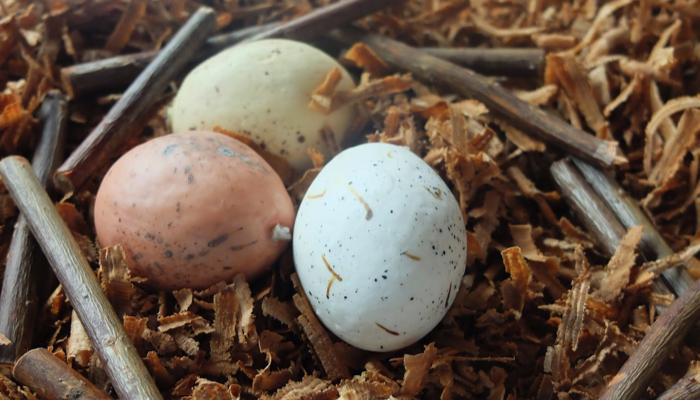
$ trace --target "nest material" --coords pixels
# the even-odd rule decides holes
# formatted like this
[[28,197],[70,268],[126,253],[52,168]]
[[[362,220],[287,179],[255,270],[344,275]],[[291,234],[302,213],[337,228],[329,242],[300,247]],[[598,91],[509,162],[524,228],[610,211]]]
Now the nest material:
[[[617,142],[630,167],[617,173],[617,180],[637,200],[678,255],[655,262],[645,262],[638,252],[642,229],[631,228],[610,259],[588,235],[556,192],[548,167],[561,153],[490,114],[485,105],[424,84],[392,70],[361,43],[342,54],[343,61],[363,72],[357,90],[336,93],[337,77],[332,70],[313,96],[310,107],[325,114],[352,100],[364,104],[366,119],[357,128],[361,141],[380,141],[408,146],[441,174],[459,201],[468,227],[468,266],[454,304],[438,327],[416,345],[394,353],[369,353],[350,347],[328,333],[315,317],[294,274],[289,250],[267,275],[251,283],[240,277],[200,292],[185,289],[169,293],[147,293],[134,286],[120,247],[98,249],[90,220],[91,206],[100,176],[58,207],[93,265],[113,306],[124,316],[124,326],[166,398],[363,399],[408,398],[564,399],[597,398],[656,319],[656,306],[668,306],[674,298],[655,294],[649,285],[664,270],[684,261],[693,277],[700,277],[695,242],[700,225],[700,151],[697,144],[700,131],[700,44],[700,5],[692,1],[617,0],[612,2],[534,0],[525,2],[413,0],[361,20],[363,27],[417,46],[496,48],[501,47],[539,47],[548,51],[543,79],[499,79],[499,83],[526,100],[605,140]],[[6,89],[0,96],[0,153],[29,155],[37,139],[36,109],[51,88],[63,89],[58,68],[118,54],[160,49],[199,4],[184,0],[155,1],[129,0],[38,2],[4,0],[0,33],[0,77]],[[60,287],[43,306],[34,346],[46,348],[108,392],[109,381]],[[321,5],[302,1],[239,2],[222,0],[205,2],[216,9],[222,30],[293,18]],[[680,344],[646,391],[650,398],[662,393],[688,371],[694,371],[699,345],[691,341]],[[78,99],[72,108],[69,147],[74,149],[119,95]],[[6,253],[16,211],[7,193],[0,194],[0,216],[4,228],[0,247]],[[299,200],[324,162],[321,156],[312,152],[315,166],[290,185],[291,196]],[[123,152],[144,140],[168,133],[162,112],[151,120],[140,137],[124,146]],[[11,399],[34,399],[33,393],[0,375],[0,394]],[[331,148],[340,151],[331,131],[324,134]],[[282,161],[277,167],[281,176],[293,177]]]

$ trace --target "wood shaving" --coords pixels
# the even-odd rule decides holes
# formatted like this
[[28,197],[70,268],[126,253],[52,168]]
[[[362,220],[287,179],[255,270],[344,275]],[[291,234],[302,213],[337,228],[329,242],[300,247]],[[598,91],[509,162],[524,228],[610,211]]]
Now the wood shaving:
[[137,24],[144,16],[146,11],[147,1],[145,0],[130,0],[121,18],[112,34],[109,37],[105,46],[106,50],[116,53],[120,51],[128,42]]
[[333,91],[331,95],[325,95],[317,93],[313,97],[313,109],[327,116],[334,111],[350,104],[377,97],[385,96],[390,94],[399,93],[410,89],[412,82],[410,75],[395,75],[373,80],[363,78],[360,84],[355,88],[349,91]]
[[235,296],[239,306],[238,310],[240,314],[238,316],[238,341],[242,346],[242,350],[248,350],[257,344],[258,340],[258,336],[254,322],[254,308],[253,299],[251,295],[250,289],[243,275],[239,274],[234,277],[233,283]]
[[126,260],[126,255],[121,245],[102,248],[99,253],[100,273],[102,286],[119,317],[131,314],[131,299],[133,288],[130,272]]
[[615,253],[608,264],[606,271],[606,277],[602,280],[600,289],[595,292],[595,295],[604,301],[609,302],[617,301],[621,296],[621,290],[628,285],[632,268],[635,262],[636,256],[635,250],[642,237],[643,227],[635,227],[630,229],[621,241]]
[[425,347],[425,351],[423,353],[415,355],[408,355],[404,357],[403,362],[406,371],[400,393],[406,396],[414,396],[420,392],[426,384],[428,380],[428,373],[431,366],[435,360],[437,355],[437,349],[435,348],[433,343],[432,343]]
[[235,344],[236,332],[238,323],[239,305],[233,286],[226,286],[224,290],[214,295],[214,306],[215,313],[214,330],[211,341],[211,359],[215,362],[231,360],[230,352]]
[[362,43],[358,43],[354,45],[345,53],[344,58],[354,63],[354,64],[368,72],[371,76],[376,78],[388,74],[389,68],[386,63],[382,60],[368,47]]
[[309,375],[297,382],[290,382],[284,387],[280,389],[271,396],[264,396],[260,399],[269,400],[289,400],[298,399],[321,400],[327,400],[336,399],[338,395],[337,389],[326,381],[313,376]]
[[514,247],[504,250],[501,252],[506,270],[511,276],[509,280],[503,283],[502,291],[504,296],[504,301],[506,309],[512,310],[518,315],[522,312],[527,294],[527,290],[531,277],[531,272],[521,252],[520,248]]
[[579,111],[582,113],[587,123],[600,139],[608,139],[608,125],[604,118],[603,114],[597,103],[593,94],[591,85],[588,82],[588,77],[582,67],[573,56],[559,56],[553,54],[547,57],[547,68],[551,68],[557,77],[559,82],[568,95],[574,102]]
[[84,368],[88,366],[91,357],[94,351],[86,332],[75,311],[73,311],[71,317],[70,336],[68,340],[66,351],[67,355],[67,360],[70,364],[74,362],[79,366]]
[[299,315],[299,311],[292,304],[280,301],[273,297],[268,297],[262,300],[262,311],[264,316],[270,316],[281,322],[290,329],[295,330],[298,328],[296,321],[296,319]]

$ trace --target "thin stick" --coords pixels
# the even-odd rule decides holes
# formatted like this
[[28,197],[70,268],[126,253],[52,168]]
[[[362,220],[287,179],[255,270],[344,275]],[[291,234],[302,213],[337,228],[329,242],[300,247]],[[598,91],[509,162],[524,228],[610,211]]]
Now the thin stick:
[[669,389],[656,398],[656,400],[684,400],[700,398],[700,377],[697,368],[693,368],[691,367],[687,374]]
[[491,113],[510,122],[515,127],[563,150],[606,168],[628,162],[621,154],[618,148],[610,143],[597,138],[576,128],[555,116],[547,113],[519,99],[512,93],[475,72],[429,55],[416,49],[381,35],[366,33],[356,28],[344,28],[330,34],[337,40],[350,44],[361,41],[367,45],[384,61],[395,68],[408,71],[419,78],[440,86],[446,87],[464,96],[472,98],[484,103]]
[[697,322],[700,317],[700,280],[698,280],[676,300],[669,307],[653,324],[651,328],[619,371],[612,379],[599,400],[629,400],[642,398],[650,381],[654,377],[673,350],[677,348],[680,342]]
[[627,231],[607,206],[600,199],[568,159],[564,159],[553,163],[550,169],[553,177],[557,184],[564,199],[574,211],[577,217],[591,234],[597,245],[604,251],[607,256],[612,256],[615,252],[618,244]]
[[485,49],[473,48],[446,48],[424,47],[418,49],[425,53],[489,76],[501,76],[523,78],[531,78],[541,76],[543,72],[546,52],[542,49],[530,48],[489,48]]
[[[640,225],[644,227],[641,243],[642,249],[649,259],[663,258],[674,253],[652,223],[646,216],[631,197],[630,198],[613,178],[581,160],[574,159],[574,163],[591,186],[617,217],[626,228]],[[664,272],[661,277],[676,296],[680,296],[683,292],[689,288],[693,281],[685,268],[677,267]]]
[[118,147],[128,138],[139,133],[141,125],[145,123],[144,118],[148,116],[156,100],[163,92],[171,80],[180,73],[202,43],[216,29],[216,15],[211,8],[201,7],[178,32],[167,45],[130,86],[99,124],[63,164],[56,173],[55,184],[64,193],[70,193],[81,187]]
[[[570,160],[564,159],[552,164],[550,170],[564,198],[607,256],[612,256],[615,252],[618,245],[627,231],[626,227],[620,222],[615,214],[598,195],[579,172]],[[655,281],[652,284],[652,291],[662,295],[673,294],[663,282]],[[655,308],[660,314],[667,311],[665,307],[659,305]]]
[[[652,326],[650,331],[644,338],[614,378],[600,400],[630,400],[640,398],[652,378],[659,370],[670,354],[700,317],[700,281],[698,281],[687,290],[668,308],[664,310]],[[579,214],[589,214],[601,212],[600,209],[607,209],[608,212],[592,218],[599,225],[620,225],[615,231],[624,233],[624,228],[617,218],[620,214],[612,212],[596,194],[598,187],[584,178],[570,160],[562,160],[552,164],[551,173],[561,188],[575,188],[575,190],[562,190],[566,199],[573,203],[572,198],[576,198],[575,203],[581,204]],[[658,293],[672,293],[667,287],[656,280],[651,288]],[[620,238],[604,248],[614,250]],[[618,198],[623,198],[625,193],[620,190]],[[593,233],[594,228],[587,226]],[[581,193],[586,193],[585,197]],[[595,207],[591,206],[595,202]]]
[[[339,26],[345,25],[403,0],[344,0],[314,10],[300,17],[285,23],[271,23],[259,26],[250,27],[229,33],[214,36],[208,39],[194,56],[191,64],[198,63],[237,43],[272,38],[287,38],[301,41],[311,39]],[[61,73],[64,84],[71,92],[71,97],[78,97],[88,94],[120,89],[129,85],[136,76],[157,56],[158,52],[153,51],[113,57],[90,63],[80,64],[62,69]]]
[[[159,51],[150,51],[117,56],[97,61],[73,65],[62,69],[61,74],[62,80],[66,89],[72,98],[98,93],[105,93],[111,91],[120,91],[124,88],[128,87],[159,53]],[[228,33],[210,37],[198,51],[188,65],[201,61],[246,38],[277,26],[278,22],[245,28]]]
[[[36,242],[31,234],[24,215],[20,214],[15,227],[9,249],[4,276],[4,282],[0,296],[0,332],[10,340],[10,345],[0,346],[0,364],[6,369],[30,348],[33,335],[33,330],[38,302],[37,295],[37,285],[39,277],[43,275],[46,262],[43,256],[38,250]],[[63,154],[67,117],[67,102],[59,92],[51,92],[46,97],[39,112],[39,116],[43,123],[43,130],[32,161],[33,168],[44,188],[50,183],[53,172],[60,163]]]
[[76,241],[27,161],[21,157],[13,156],[0,161],[0,174],[14,201],[26,218],[30,228],[42,249],[90,338],[98,356],[105,366],[119,398],[123,400],[150,399],[162,399],[161,395],[133,345],[130,341],[116,313],[110,304],[95,275],[80,249]]
[[18,360],[13,370],[15,379],[39,395],[42,399],[53,400],[111,400],[111,398],[99,389],[87,379],[67,365],[46,349],[38,348],[28,352]]
[[405,0],[343,0],[312,11],[302,16],[270,30],[259,34],[243,41],[247,42],[271,38],[284,38],[304,41],[318,36],[338,27],[346,25],[358,19],[393,5],[400,3]]

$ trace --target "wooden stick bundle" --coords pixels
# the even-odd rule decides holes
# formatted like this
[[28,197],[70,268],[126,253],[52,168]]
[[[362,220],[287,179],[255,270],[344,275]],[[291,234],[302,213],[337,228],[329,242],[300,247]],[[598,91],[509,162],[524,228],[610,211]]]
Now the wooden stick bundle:
[[18,360],[13,370],[14,378],[39,395],[42,399],[51,400],[111,400],[111,398],[101,391],[91,382],[52,354],[44,348],[38,348],[28,352]]
[[[581,160],[574,159],[575,165],[599,196],[616,215],[623,225],[627,228],[640,225],[644,227],[641,243],[642,249],[649,259],[663,258],[674,253],[655,227],[638,206],[625,192],[613,178]],[[661,276],[671,290],[678,296],[682,294],[692,285],[693,281],[687,271],[680,266],[666,271]]]
[[[637,221],[633,226],[643,225],[653,243],[646,244],[660,250],[658,258],[674,254],[651,223],[643,215],[633,202],[613,180],[580,160],[576,160],[577,169],[570,160],[561,160],[553,164],[551,171],[554,178],[562,189],[565,199],[570,203],[589,230],[600,238],[609,238],[609,243],[601,247],[611,254],[626,231],[624,225]],[[600,399],[605,400],[631,400],[641,397],[649,383],[659,370],[668,357],[700,317],[700,280],[683,289],[679,298],[668,308],[664,310],[632,354],[614,378]],[[652,287],[655,292],[662,294],[671,294],[670,289],[656,281]],[[696,391],[695,387],[686,382],[679,390]],[[596,234],[601,230],[611,230],[617,233],[606,236]],[[616,205],[612,212],[608,207],[614,200]],[[608,194],[599,197],[595,192]],[[582,177],[579,170],[586,171]],[[680,271],[687,274],[685,270]]]
[[[627,229],[619,220],[617,215],[601,199],[576,168],[571,160],[564,159],[553,163],[550,170],[564,198],[571,207],[606,255],[610,257],[614,254]],[[651,288],[660,295],[670,295],[674,293],[662,282],[654,281]],[[657,306],[657,311],[661,313],[666,311],[665,307]]]
[[604,168],[609,168],[615,165],[625,164],[627,160],[621,156],[617,147],[609,142],[601,140],[576,128],[559,118],[548,114],[538,108],[523,101],[507,90],[472,71],[435,57],[397,41],[377,34],[367,33],[355,28],[345,28],[334,31],[331,35],[335,39],[348,44],[362,42],[368,46],[384,61],[396,69],[407,71],[419,78],[452,90],[457,93],[484,103],[490,112],[508,121],[515,127],[569,153]]
[[[37,307],[37,281],[47,267],[45,259],[39,250],[22,213],[16,223],[9,249],[0,299],[0,331],[11,343],[0,347],[0,364],[6,369],[30,348]],[[53,173],[61,161],[65,141],[66,125],[68,120],[66,99],[59,92],[50,92],[44,101],[38,115],[43,123],[42,133],[32,161],[33,168],[43,186],[50,186]]]
[[0,161],[0,175],[19,209],[25,216],[33,234],[47,258],[85,328],[100,360],[104,363],[116,392],[121,400],[152,399],[162,399],[161,395],[139,355],[128,337],[120,320],[117,316],[77,243],[29,164],[23,157],[13,156]]

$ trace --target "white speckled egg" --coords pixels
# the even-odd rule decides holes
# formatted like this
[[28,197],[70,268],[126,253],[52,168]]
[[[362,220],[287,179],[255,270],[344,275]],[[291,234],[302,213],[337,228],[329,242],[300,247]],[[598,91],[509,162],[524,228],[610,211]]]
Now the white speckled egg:
[[325,79],[327,74],[336,66],[343,75],[336,90],[352,90],[355,85],[352,77],[337,61],[317,48],[301,42],[283,39],[267,39],[243,44],[229,48],[203,62],[187,75],[179,89],[169,113],[174,131],[179,132],[190,130],[211,130],[216,126],[248,136],[268,151],[283,157],[299,172],[313,166],[307,151],[310,146],[321,152],[328,158],[330,153],[320,133],[325,124],[334,132],[336,141],[340,143],[350,128],[355,116],[355,105],[347,105],[326,116],[309,108],[312,93]]
[[294,228],[293,243],[294,260],[301,283],[317,316],[329,330],[351,345],[370,351],[391,351],[413,344],[432,330],[443,317],[454,300],[466,266],[467,247],[465,225],[458,203],[443,180],[430,166],[406,148],[382,143],[371,143],[357,146],[343,151],[325,166],[311,185],[299,208]]

